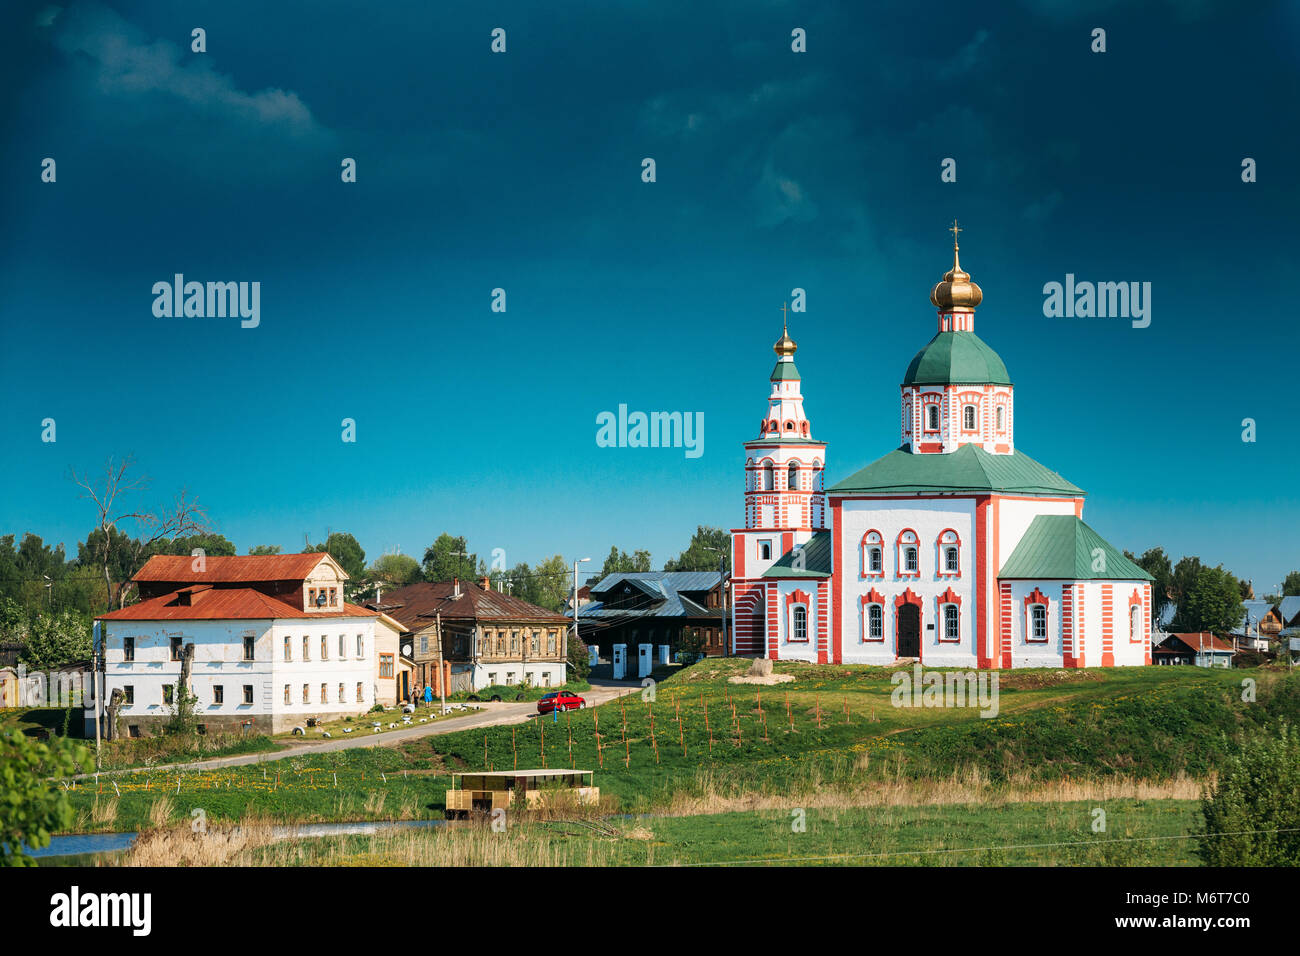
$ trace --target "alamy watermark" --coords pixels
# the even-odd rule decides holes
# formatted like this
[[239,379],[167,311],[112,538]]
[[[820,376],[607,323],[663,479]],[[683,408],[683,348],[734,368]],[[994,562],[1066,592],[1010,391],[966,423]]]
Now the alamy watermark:
[[1147,328],[1151,322],[1151,282],[1108,282],[1076,281],[1074,273],[1066,273],[1065,282],[1050,281],[1043,285],[1044,300],[1043,315],[1049,318],[1131,318],[1133,328]]
[[891,694],[891,702],[894,707],[953,708],[979,708],[981,718],[997,717],[999,710],[999,676],[996,672],[964,671],[945,672],[939,671],[923,671],[921,664],[915,664],[911,671],[897,671],[890,677],[894,688]]
[[177,273],[171,282],[161,281],[154,283],[151,290],[154,296],[153,315],[160,318],[181,317],[214,318],[239,317],[241,328],[256,328],[260,323],[260,281],[218,282],[185,281],[183,274]]
[[702,412],[657,411],[648,413],[639,411],[628,412],[627,404],[619,404],[617,414],[605,410],[596,415],[596,445],[603,448],[684,448],[686,459],[700,458],[704,449],[704,416]]

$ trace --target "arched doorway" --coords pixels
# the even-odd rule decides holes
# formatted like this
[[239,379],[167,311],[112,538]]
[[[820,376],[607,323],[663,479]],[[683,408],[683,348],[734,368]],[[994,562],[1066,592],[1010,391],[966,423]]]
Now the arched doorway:
[[907,602],[901,604],[897,609],[897,658],[920,658],[920,607],[916,604]]

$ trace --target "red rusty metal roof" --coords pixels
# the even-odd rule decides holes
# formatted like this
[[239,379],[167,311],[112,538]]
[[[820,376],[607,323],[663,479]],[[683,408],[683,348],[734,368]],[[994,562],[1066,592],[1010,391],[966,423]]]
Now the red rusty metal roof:
[[[1193,650],[1197,652],[1213,651],[1222,652],[1233,652],[1234,648],[1232,644],[1219,639],[1209,632],[1170,632],[1169,636],[1177,638]],[[1158,645],[1153,652],[1161,649]],[[1167,648],[1164,653],[1171,653]]]
[[199,590],[190,588],[189,603],[182,603],[181,591],[158,596],[99,616],[98,620],[113,621],[272,619],[334,619],[378,616],[378,612],[356,605],[344,603],[341,610],[309,612],[252,588],[215,588]]
[[448,620],[513,621],[570,624],[569,618],[507,594],[486,590],[474,583],[460,582],[460,597],[453,597],[455,582],[419,582],[384,594],[382,602],[374,606],[398,621],[409,630],[420,630],[431,625],[437,614]]
[[257,582],[287,580],[303,580],[328,556],[321,552],[298,554],[242,556],[209,556],[205,558],[205,570],[197,573],[193,568],[194,557],[189,556],[153,555],[131,579],[138,582],[215,583],[240,582]]

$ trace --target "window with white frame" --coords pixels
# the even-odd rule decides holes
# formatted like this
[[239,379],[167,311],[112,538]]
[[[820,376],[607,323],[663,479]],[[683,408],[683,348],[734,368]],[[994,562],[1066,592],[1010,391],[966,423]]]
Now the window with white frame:
[[954,529],[949,528],[944,530],[939,536],[936,543],[939,575],[951,577],[960,576],[960,538]]
[[959,608],[953,604],[945,604],[943,607],[943,616],[944,638],[949,641],[955,641],[959,640]]
[[883,641],[884,630],[883,621],[883,607],[879,604],[873,603],[866,606],[866,629],[865,639],[871,641]]
[[763,466],[762,490],[766,491],[770,491],[774,490],[774,469],[772,461],[766,461]]
[[926,419],[927,431],[938,431],[940,427],[940,412],[938,404],[930,404],[926,406]]
[[883,539],[879,531],[872,529],[865,534],[862,541],[862,572],[864,576],[883,576]]
[[792,615],[792,629],[791,642],[806,643],[808,639],[807,630],[807,609],[801,605],[797,605],[793,608]]
[[772,544],[770,540],[760,540],[758,543],[759,560],[770,560],[771,556]]
[[972,431],[976,429],[976,406],[967,404],[963,408],[963,430]]
[[1140,604],[1133,603],[1130,607],[1130,642],[1138,642],[1142,640],[1142,608]]
[[1030,608],[1030,640],[1041,643],[1045,643],[1047,639],[1047,607],[1042,604],[1032,604]]
[[901,532],[897,540],[898,576],[919,577],[919,539],[915,532],[909,529]]
[[799,466],[797,461],[790,461],[787,474],[787,488],[790,490],[798,490],[799,486]]
[[1005,431],[1005,407],[999,404],[996,409],[996,428],[999,433]]

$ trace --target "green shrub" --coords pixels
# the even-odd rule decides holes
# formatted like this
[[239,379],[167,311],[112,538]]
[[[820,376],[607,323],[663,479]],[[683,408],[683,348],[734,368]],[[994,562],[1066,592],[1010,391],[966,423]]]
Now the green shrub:
[[87,749],[64,738],[56,738],[46,745],[17,732],[0,733],[0,801],[0,866],[33,864],[32,859],[24,853],[24,846],[39,849],[48,845],[52,831],[69,828],[75,815],[65,792],[56,781],[57,777],[93,769],[93,761]]
[[1284,724],[1277,733],[1252,739],[1224,764],[1215,787],[1207,792],[1202,802],[1203,828],[1197,831],[1200,838],[1197,853],[1208,866],[1300,866],[1300,738]]

